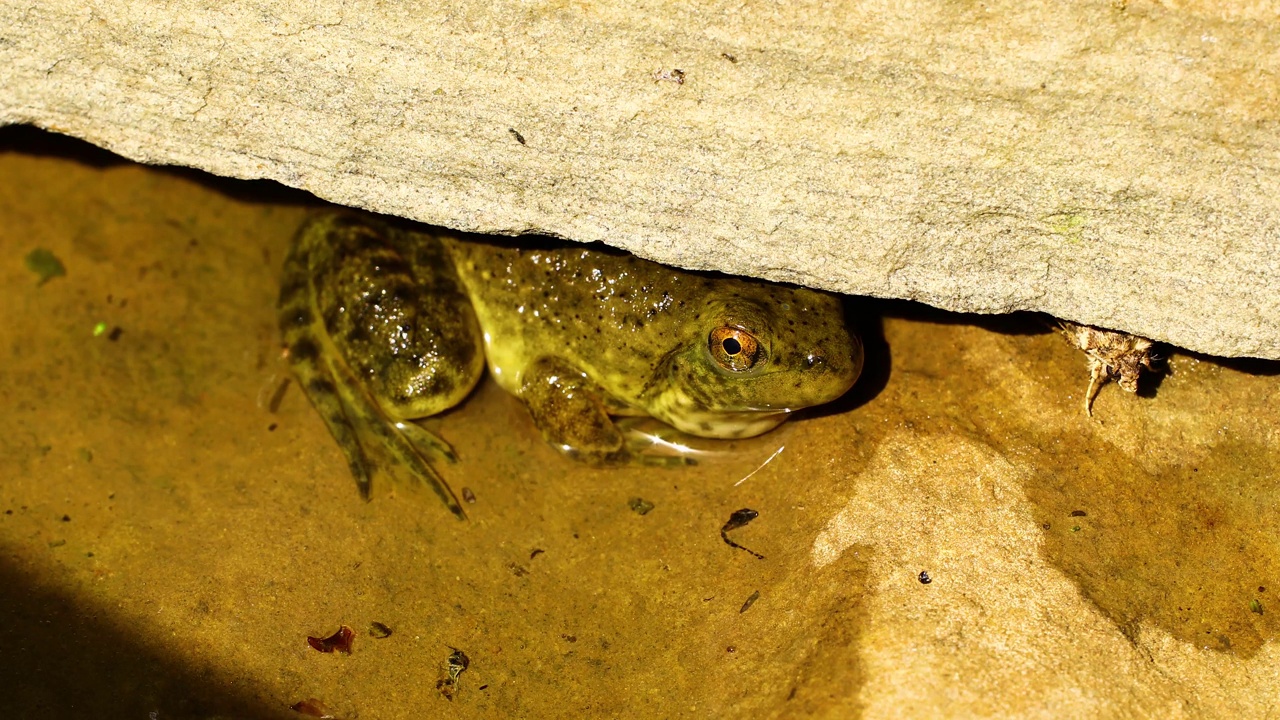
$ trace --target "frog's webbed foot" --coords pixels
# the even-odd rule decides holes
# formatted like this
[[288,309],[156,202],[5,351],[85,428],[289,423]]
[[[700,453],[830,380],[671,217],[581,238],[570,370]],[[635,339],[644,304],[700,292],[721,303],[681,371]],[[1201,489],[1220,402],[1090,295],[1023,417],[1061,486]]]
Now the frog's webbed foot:
[[465,520],[465,512],[450,487],[428,462],[428,456],[456,462],[456,456],[449,445],[423,428],[410,422],[392,422],[355,382],[350,370],[338,361],[314,362],[303,365],[294,358],[294,368],[308,397],[319,410],[329,429],[343,450],[362,497],[369,500],[373,475],[382,469],[391,474],[397,466],[405,468],[410,476],[424,480],[455,516]]
[[[374,443],[361,443],[363,452],[367,455],[369,446],[383,449],[390,457],[391,465],[404,468],[411,477],[424,480],[454,515],[461,519],[466,519],[466,514],[452,489],[430,464],[428,456],[455,462],[456,456],[450,446],[424,428],[411,422],[392,421],[354,382],[354,376],[344,386],[351,392],[340,393],[344,410],[357,427],[377,437]],[[362,495],[368,500],[370,487],[367,480],[361,486]],[[389,473],[395,468],[388,468]]]
[[412,444],[419,454],[426,458],[431,458],[451,464],[458,463],[458,458],[453,448],[445,441],[430,431],[414,422],[407,420],[403,420],[394,422],[394,427]]
[[295,363],[294,370],[305,393],[320,413],[329,430],[342,449],[362,497],[368,501],[370,495],[371,479],[376,467],[366,453],[359,432],[353,422],[353,415],[339,390],[329,369],[326,364],[314,365],[304,370]]

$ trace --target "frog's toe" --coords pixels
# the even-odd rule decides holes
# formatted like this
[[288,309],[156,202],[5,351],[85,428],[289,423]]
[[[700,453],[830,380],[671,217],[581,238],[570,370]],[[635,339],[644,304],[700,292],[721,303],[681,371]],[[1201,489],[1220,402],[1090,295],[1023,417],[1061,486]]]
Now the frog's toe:
[[414,447],[425,458],[441,460],[449,464],[454,464],[459,461],[455,451],[446,441],[412,421],[405,420],[394,422],[395,427]]

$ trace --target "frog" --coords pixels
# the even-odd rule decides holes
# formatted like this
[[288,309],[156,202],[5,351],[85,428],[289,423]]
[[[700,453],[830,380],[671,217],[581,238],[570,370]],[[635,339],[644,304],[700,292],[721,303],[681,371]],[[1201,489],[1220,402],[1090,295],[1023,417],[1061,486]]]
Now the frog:
[[383,471],[427,483],[456,517],[466,518],[465,509],[435,466],[458,461],[451,445],[416,422],[461,404],[487,371],[499,387],[522,401],[545,440],[566,455],[599,465],[650,460],[641,441],[626,431],[626,418],[651,418],[692,436],[727,439],[752,437],[776,428],[796,411],[835,400],[852,388],[863,367],[863,345],[847,325],[839,296],[799,286],[673,268],[604,246],[577,243],[517,242],[492,237],[434,232],[356,212],[335,211],[313,214],[297,231],[284,265],[277,313],[291,372],[344,453],[362,497],[369,499],[374,476]]

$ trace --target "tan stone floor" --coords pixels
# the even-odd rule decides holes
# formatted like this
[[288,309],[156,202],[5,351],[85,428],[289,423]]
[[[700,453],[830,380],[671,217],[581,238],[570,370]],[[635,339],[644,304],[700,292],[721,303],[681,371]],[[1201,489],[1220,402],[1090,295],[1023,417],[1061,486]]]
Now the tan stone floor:
[[[365,504],[321,420],[293,385],[271,406],[284,377],[273,305],[286,244],[313,201],[273,185],[225,181],[190,172],[134,166],[75,142],[14,128],[0,131],[0,680],[0,711],[11,717],[71,718],[296,717],[289,704],[316,697],[341,718],[496,717],[1264,717],[1280,704],[1280,512],[1280,365],[1172,355],[1173,372],[1135,396],[1104,388],[1091,419],[1082,412],[1086,360],[1034,318],[959,318],[900,303],[850,302],[869,347],[868,372],[848,399],[766,437],[735,445],[704,443],[715,455],[691,469],[593,468],[573,464],[542,443],[520,404],[487,382],[462,408],[427,423],[454,444],[463,460],[444,474],[476,495],[468,523],[455,521],[427,491],[384,486]],[[352,655],[321,655],[305,642],[347,624],[357,631]],[[748,506],[760,517],[732,537],[766,559],[726,546],[718,532],[733,511]],[[24,259],[38,247],[53,252],[66,271],[42,284]],[[470,658],[451,701],[437,687],[453,648]],[[654,504],[644,516],[628,507],[634,497]],[[393,630],[380,640],[367,633],[374,621]]]

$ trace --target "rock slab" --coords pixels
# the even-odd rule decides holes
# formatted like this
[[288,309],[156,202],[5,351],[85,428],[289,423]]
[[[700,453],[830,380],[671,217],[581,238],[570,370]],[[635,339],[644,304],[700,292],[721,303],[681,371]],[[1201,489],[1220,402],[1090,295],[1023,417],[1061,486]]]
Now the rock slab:
[[137,161],[191,166],[233,177],[273,179],[336,202],[464,230],[512,234],[529,232],[607,243],[668,264],[789,281],[840,292],[917,300],[949,310],[988,313],[1029,310],[1134,333],[1214,355],[1280,358],[1280,53],[1277,2],[917,2],[663,3],[271,1],[92,2],[0,0],[0,123],[30,123],[91,141]]

